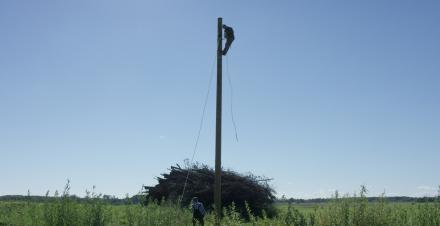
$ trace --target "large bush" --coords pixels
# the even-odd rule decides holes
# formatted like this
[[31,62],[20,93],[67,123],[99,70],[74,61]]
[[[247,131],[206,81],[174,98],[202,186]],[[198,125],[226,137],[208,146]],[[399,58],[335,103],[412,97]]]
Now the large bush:
[[[193,197],[199,197],[199,200],[203,202],[205,206],[208,210],[212,209],[214,201],[213,199],[214,189],[214,170],[205,165],[194,164],[190,166],[183,168],[178,165],[171,167],[170,172],[162,174],[162,177],[157,178],[158,184],[154,186],[145,186],[146,192],[146,200],[164,200],[178,201],[182,195],[186,178],[188,176],[187,184],[183,195],[181,205],[188,205]],[[253,215],[260,216],[264,214],[270,217],[277,213],[272,205],[275,199],[274,191],[268,184],[269,179],[250,174],[240,174],[231,170],[222,170],[222,207],[229,206],[234,203],[237,211],[247,218],[250,209]],[[246,207],[247,202],[248,210]]]

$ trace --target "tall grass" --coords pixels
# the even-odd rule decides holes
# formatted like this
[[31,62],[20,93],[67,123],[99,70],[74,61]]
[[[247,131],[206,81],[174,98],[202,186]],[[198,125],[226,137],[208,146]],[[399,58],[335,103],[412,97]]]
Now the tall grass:
[[[0,225],[91,225],[162,225],[166,226],[181,225],[192,225],[190,208],[181,208],[169,201],[151,202],[146,206],[127,203],[123,205],[112,205],[103,201],[102,196],[93,190],[86,192],[86,201],[80,201],[69,196],[70,184],[68,182],[60,195],[57,191],[53,196],[56,198],[49,199],[45,202],[35,202],[30,200],[13,202],[9,201],[0,202]],[[271,219],[267,218],[265,214],[261,217],[255,217],[249,207],[246,218],[242,218],[236,209],[234,204],[224,208],[223,213],[222,225],[251,225],[256,226],[265,225],[321,226],[440,226],[440,198],[435,202],[406,204],[390,203],[383,198],[376,202],[368,202],[366,196],[367,190],[363,186],[359,193],[352,196],[340,197],[336,192],[331,202],[314,207],[313,210],[305,211],[291,203],[284,209],[280,210],[277,216]],[[214,225],[214,215],[208,213],[205,219],[205,225]]]

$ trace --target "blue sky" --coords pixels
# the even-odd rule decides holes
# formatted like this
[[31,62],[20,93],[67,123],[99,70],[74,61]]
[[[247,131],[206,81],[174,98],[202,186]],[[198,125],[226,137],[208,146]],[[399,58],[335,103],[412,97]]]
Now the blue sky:
[[[62,188],[68,177],[71,181],[73,194],[82,195],[95,184],[98,192],[120,196],[138,192],[142,184],[153,185],[157,176],[166,171],[169,166],[191,157],[215,54],[217,17],[221,16],[236,31],[236,39],[227,58],[234,91],[234,115],[238,128],[239,143],[235,141],[230,112],[230,88],[224,79],[223,166],[241,172],[251,172],[273,178],[273,185],[279,195],[298,198],[327,197],[336,189],[343,193],[354,193],[364,183],[372,196],[377,194],[419,196],[435,194],[439,184],[440,134],[440,75],[440,3],[436,1],[216,1],[85,1],[0,1],[0,101],[0,194],[40,194]],[[215,92],[211,92],[199,146],[194,160],[214,166]]]

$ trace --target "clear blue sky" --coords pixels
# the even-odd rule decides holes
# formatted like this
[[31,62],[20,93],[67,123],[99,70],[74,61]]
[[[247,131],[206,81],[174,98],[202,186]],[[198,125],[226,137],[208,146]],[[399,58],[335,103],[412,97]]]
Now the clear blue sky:
[[[440,181],[440,101],[440,1],[375,0],[371,1],[105,1],[10,1],[0,1],[0,195],[32,193],[42,195],[48,190],[62,189],[68,177],[71,181],[73,194],[82,195],[95,184],[99,192],[118,196],[131,195],[140,190],[142,184],[152,185],[156,183],[154,177],[166,172],[168,167],[191,156],[215,52],[217,17],[222,16],[225,23],[235,28],[236,38],[228,58],[234,91],[234,107],[240,140],[236,142],[231,120],[228,82],[224,80],[223,166],[242,172],[251,172],[273,178],[273,185],[279,195],[298,198],[325,197],[337,189],[342,193],[358,191],[360,185],[365,184],[373,196],[378,194],[419,196],[435,194]],[[195,160],[214,166],[215,95],[212,91],[198,151]]]

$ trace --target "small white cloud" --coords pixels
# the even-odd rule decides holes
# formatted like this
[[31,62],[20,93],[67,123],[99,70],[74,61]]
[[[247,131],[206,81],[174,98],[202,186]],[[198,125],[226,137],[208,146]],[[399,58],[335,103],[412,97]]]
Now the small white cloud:
[[421,185],[416,187],[417,191],[414,195],[414,196],[419,197],[433,197],[437,195],[437,189],[434,187],[423,185]]
[[158,137],[160,138],[158,139],[163,139],[161,140],[166,139],[166,137],[162,135]]
[[434,191],[437,189],[435,188],[430,186],[422,185],[421,186],[417,186],[418,191],[419,190],[428,191]]
[[316,198],[331,198],[335,193],[336,189],[321,189],[318,191],[314,191],[316,192],[312,193],[315,199]]

